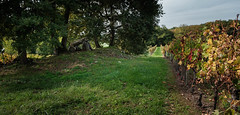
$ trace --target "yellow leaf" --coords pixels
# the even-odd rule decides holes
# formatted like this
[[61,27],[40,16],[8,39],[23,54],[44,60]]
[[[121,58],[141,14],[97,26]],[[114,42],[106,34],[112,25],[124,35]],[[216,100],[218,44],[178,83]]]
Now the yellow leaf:
[[180,62],[177,64],[182,65],[182,61],[178,61]]
[[215,60],[217,57],[217,53],[214,53],[213,56]]
[[220,32],[220,31],[219,27],[217,30],[216,28],[216,32]]
[[229,64],[233,63],[233,60],[229,60],[228,62]]
[[240,75],[240,70],[237,70],[237,74]]
[[208,45],[212,45],[213,44],[212,39],[208,39]]
[[209,57],[209,62],[212,62],[213,60],[213,58],[211,57]]
[[234,64],[240,64],[240,56],[237,56],[237,58],[234,62]]
[[213,35],[213,32],[211,31],[210,30],[209,35]]
[[216,66],[213,66],[212,69],[213,72],[217,71],[216,70]]
[[187,65],[187,70],[191,69],[191,65]]
[[191,68],[195,67],[194,66],[194,64],[191,64]]
[[227,97],[225,94],[224,98],[226,99]]

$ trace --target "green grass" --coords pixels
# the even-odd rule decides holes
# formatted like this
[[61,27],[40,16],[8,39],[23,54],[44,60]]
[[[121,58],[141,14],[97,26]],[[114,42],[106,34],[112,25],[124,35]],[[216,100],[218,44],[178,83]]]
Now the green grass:
[[189,107],[187,106],[183,107],[178,99],[179,93],[168,91],[169,84],[173,84],[170,69],[167,61],[161,57],[160,48],[155,51],[154,56],[149,57],[145,56],[141,56],[135,57],[123,54],[118,50],[110,48],[105,48],[87,52],[79,52],[70,54],[66,54],[55,57],[51,57],[46,59],[36,60],[37,64],[30,66],[25,66],[17,65],[5,67],[6,71],[0,71],[0,115],[19,114],[147,114],[183,114],[188,113]]
[[153,57],[162,57],[161,48],[159,47],[158,46],[152,56]]
[[50,71],[45,71],[37,72],[36,69],[40,65],[36,65],[32,67],[27,67],[26,70],[22,70],[16,73],[10,73],[0,76],[0,115],[9,114],[167,114],[166,104],[164,102],[168,94],[167,86],[161,82],[168,80],[167,79],[169,71],[167,63],[164,59],[155,57],[134,57],[126,59],[124,58],[119,58],[122,54],[118,53],[116,54],[112,53],[113,56],[109,56],[111,53],[105,56],[105,52],[95,51],[93,52],[83,52],[75,54],[70,54],[52,58],[52,60],[78,61],[81,65],[84,61],[85,67],[64,68],[63,70],[69,70],[66,72],[60,72],[59,70],[54,72]]

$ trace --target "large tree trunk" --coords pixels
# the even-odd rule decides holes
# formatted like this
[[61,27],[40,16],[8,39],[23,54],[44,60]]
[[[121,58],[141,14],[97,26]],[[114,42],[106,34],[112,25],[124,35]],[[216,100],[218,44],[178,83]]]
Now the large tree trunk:
[[67,27],[66,30],[67,28],[66,32],[67,30],[67,34],[64,36],[63,37],[61,43],[61,47],[57,49],[59,50],[58,53],[63,53],[69,51],[67,50],[67,46],[68,32],[68,23],[70,14],[70,10],[69,6],[66,6],[65,12],[64,15],[64,22]]
[[110,41],[110,46],[114,46],[115,35],[115,31],[114,28],[115,27],[111,28],[111,34],[110,32],[111,36]]
[[28,62],[26,49],[18,49],[18,58],[17,56],[18,61],[22,64],[27,64]]
[[110,10],[110,14],[111,12],[110,16],[111,14],[110,21],[110,36],[111,34],[110,42],[110,46],[114,46],[115,34],[115,26],[114,28],[115,21],[113,15],[113,8],[111,5]]
[[[54,55],[59,55],[59,46],[54,45]],[[52,2],[51,5],[54,11],[56,11],[56,2],[51,0],[50,2]],[[56,21],[56,15],[54,15],[56,14],[52,15],[51,20],[52,23],[55,23]],[[55,32],[51,32],[51,39],[55,39],[54,36],[55,36]],[[54,31],[56,31],[55,29]],[[57,39],[57,38],[56,37],[56,39]]]
[[100,45],[97,37],[95,37],[94,40],[96,48],[101,48],[101,46]]

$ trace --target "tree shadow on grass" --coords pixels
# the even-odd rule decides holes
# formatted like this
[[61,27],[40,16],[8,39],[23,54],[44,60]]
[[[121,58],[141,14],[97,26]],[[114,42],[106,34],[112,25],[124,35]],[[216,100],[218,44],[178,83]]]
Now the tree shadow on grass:
[[[14,74],[10,74],[0,77],[0,92],[13,93],[19,91],[29,90],[35,92],[43,90],[56,89],[54,88],[65,87],[70,86],[78,81],[79,85],[89,84],[91,87],[100,86],[106,90],[113,90],[125,87],[126,83],[129,83],[137,85],[141,85],[146,87],[154,89],[160,87],[158,81],[162,79],[152,76],[150,76],[151,72],[148,72],[148,68],[151,68],[151,65],[148,64],[152,64],[157,62],[160,66],[159,65],[159,70],[164,70],[163,72],[159,71],[161,73],[165,73],[166,69],[164,59],[160,57],[148,57],[144,58],[140,58],[135,62],[128,62],[128,64],[119,65],[115,65],[104,67],[106,69],[101,69],[102,67],[99,66],[100,69],[94,68],[94,72],[90,71],[77,71],[71,74],[65,74],[49,72],[35,72],[38,70],[31,69],[27,71],[27,70],[22,71]],[[154,69],[155,74],[158,73]],[[126,73],[124,69],[121,68],[126,68]],[[132,69],[133,66],[136,69]],[[149,63],[147,64],[147,66],[145,63]]]
[[70,75],[69,78],[67,75],[63,75],[60,73],[44,72],[40,73],[38,72],[34,72],[34,70],[31,70],[31,72],[29,71],[30,72],[23,71],[18,73],[5,75],[0,77],[0,91],[3,92],[9,93],[13,93],[17,91],[21,91],[28,90],[37,91],[41,90],[52,89],[65,86],[70,85],[76,80],[80,80],[89,75],[90,74],[85,74],[85,72],[80,72],[74,75]]
[[[115,102],[111,103],[110,99],[121,100],[116,103],[121,105],[130,108],[123,103],[125,100],[131,102],[132,99],[136,101],[131,103],[138,103],[141,99],[145,100],[144,95],[155,97],[165,95],[166,91],[165,86],[163,86],[162,81],[165,79],[158,76],[160,75],[163,77],[167,74],[159,74],[160,70],[166,71],[168,69],[164,69],[166,64],[165,60],[158,57],[144,57],[142,58],[137,58],[133,60],[129,60],[118,62],[120,60],[111,60],[111,62],[104,65],[99,64],[91,67],[86,70],[80,71],[80,70],[70,74],[55,73],[49,72],[37,72],[33,69],[34,70],[29,69],[28,71],[22,71],[18,73],[10,75],[6,75],[0,78],[0,92],[7,94],[2,96],[11,96],[11,93],[15,93],[14,96],[17,96],[22,93],[29,92],[32,94],[37,93],[36,96],[41,98],[33,99],[33,104],[41,100],[48,101],[50,99],[54,101],[51,97],[59,96],[56,100],[57,101],[48,105],[47,104],[42,107],[38,107],[41,105],[33,105],[35,115],[36,114],[44,114],[46,110],[49,113],[67,114],[67,112],[72,112],[72,108],[83,108],[83,111],[88,111],[89,106],[96,106],[93,110],[98,110],[99,108],[104,110],[104,107],[100,107],[94,102],[98,101],[100,102],[105,99],[109,99],[106,106],[109,104],[115,104]],[[58,88],[62,88],[67,87],[61,90],[59,94],[51,91],[46,93],[53,93],[48,97],[42,96],[40,95],[44,94],[45,90],[54,90]],[[161,100],[158,100],[157,104],[148,104],[149,107],[153,105],[156,107],[160,107],[163,105]],[[73,86],[73,92],[68,92],[72,87],[67,86]],[[77,86],[82,86],[82,85],[87,87],[86,89]],[[11,99],[8,103],[14,103]],[[25,97],[31,100],[32,97]],[[58,103],[58,99],[63,100]],[[134,106],[131,110],[136,110]],[[94,105],[91,105],[87,102],[90,102]],[[130,112],[129,110],[125,109],[123,110]],[[104,106],[101,102],[99,105]],[[113,108],[106,108],[110,110]],[[116,110],[121,111],[120,108]],[[21,96],[20,99],[24,100]],[[139,108],[143,109],[140,105]],[[20,102],[24,104],[24,101]],[[48,99],[43,99],[44,98],[48,98]],[[14,107],[18,108],[17,106]]]

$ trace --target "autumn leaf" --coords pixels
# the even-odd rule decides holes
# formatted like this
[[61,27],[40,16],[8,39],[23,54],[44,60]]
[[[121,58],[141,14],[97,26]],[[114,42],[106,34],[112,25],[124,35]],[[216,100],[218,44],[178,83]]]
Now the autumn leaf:
[[206,76],[206,80],[210,80],[210,76]]
[[180,62],[177,64],[182,65],[182,61],[178,61]]
[[240,70],[237,70],[237,75],[239,75],[240,77]]
[[191,65],[187,65],[187,70],[190,70],[191,69]]
[[212,45],[213,44],[212,39],[208,39],[208,45]]
[[219,28],[214,31],[219,32],[220,32],[220,29]]
[[229,60],[228,63],[229,64],[233,63],[233,60]]

